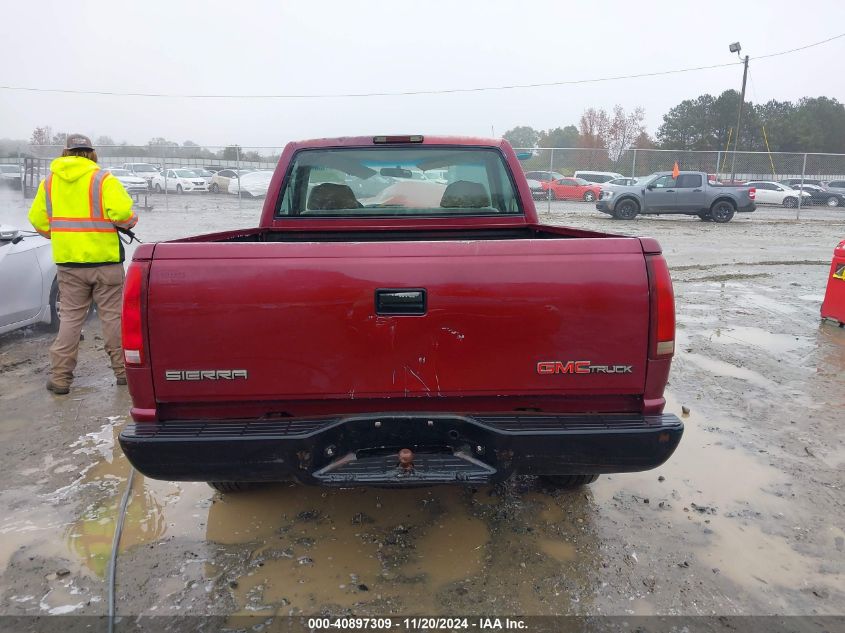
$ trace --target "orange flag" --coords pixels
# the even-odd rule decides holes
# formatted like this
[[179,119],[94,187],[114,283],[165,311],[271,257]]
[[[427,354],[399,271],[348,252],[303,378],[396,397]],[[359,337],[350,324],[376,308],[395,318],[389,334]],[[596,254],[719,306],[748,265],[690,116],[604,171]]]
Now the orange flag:
[[677,160],[674,164],[673,168],[672,173],[673,178],[677,178],[679,176],[680,172],[678,163]]

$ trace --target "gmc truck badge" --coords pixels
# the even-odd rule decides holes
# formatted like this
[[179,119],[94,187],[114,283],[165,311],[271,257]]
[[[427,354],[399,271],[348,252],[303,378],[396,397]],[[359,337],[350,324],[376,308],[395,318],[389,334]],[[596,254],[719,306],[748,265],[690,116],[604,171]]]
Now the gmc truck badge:
[[248,379],[248,372],[244,369],[232,369],[228,370],[165,370],[165,379],[168,381],[191,381],[214,380],[225,380]]
[[542,375],[549,374],[588,374],[593,373],[614,374],[633,373],[632,365],[594,365],[589,361],[580,360],[563,362],[559,361],[551,361],[539,362],[536,369],[537,373]]

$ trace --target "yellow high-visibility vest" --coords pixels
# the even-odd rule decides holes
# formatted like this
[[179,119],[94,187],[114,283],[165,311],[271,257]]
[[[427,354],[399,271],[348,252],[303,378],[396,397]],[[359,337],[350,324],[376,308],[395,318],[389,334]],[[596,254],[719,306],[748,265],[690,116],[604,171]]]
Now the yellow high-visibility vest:
[[123,253],[115,227],[130,228],[136,224],[137,217],[132,210],[133,201],[120,182],[107,171],[101,169],[92,161],[84,157],[68,156],[53,160],[47,178],[41,182],[29,212],[29,219],[36,231],[51,240],[54,259],[57,264],[80,264],[117,263],[122,261]]

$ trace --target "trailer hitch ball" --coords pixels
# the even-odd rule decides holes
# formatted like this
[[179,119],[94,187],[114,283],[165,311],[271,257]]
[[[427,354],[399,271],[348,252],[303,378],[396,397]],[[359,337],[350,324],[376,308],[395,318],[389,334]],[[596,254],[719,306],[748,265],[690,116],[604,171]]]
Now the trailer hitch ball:
[[399,466],[405,470],[409,470],[413,468],[413,464],[414,456],[413,452],[409,448],[404,448],[399,451],[398,457],[399,459]]

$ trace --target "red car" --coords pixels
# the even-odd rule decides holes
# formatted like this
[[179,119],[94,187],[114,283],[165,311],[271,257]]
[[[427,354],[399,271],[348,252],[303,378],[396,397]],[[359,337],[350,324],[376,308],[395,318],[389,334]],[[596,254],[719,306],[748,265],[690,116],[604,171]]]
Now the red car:
[[[287,144],[271,181],[259,226],[137,247],[128,271],[124,295],[123,342],[134,420],[119,435],[124,454],[139,471],[151,478],[209,482],[218,490],[237,491],[254,482],[286,480],[332,486],[374,485],[400,487],[447,483],[473,485],[501,481],[513,473],[541,475],[554,485],[571,488],[593,482],[599,474],[647,470],[667,460],[682,437],[682,421],[664,411],[664,392],[674,350],[674,302],[669,271],[656,240],[541,224],[515,152],[503,139],[402,136],[321,139]],[[398,182],[387,195],[358,197],[346,180],[390,177],[418,171],[436,171],[442,178]]]
[[602,189],[600,185],[578,178],[561,178],[549,183],[543,183],[544,190],[548,191],[552,200],[583,200],[588,202],[592,202],[600,198]]

